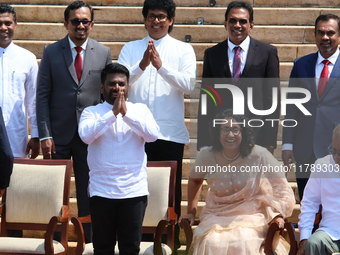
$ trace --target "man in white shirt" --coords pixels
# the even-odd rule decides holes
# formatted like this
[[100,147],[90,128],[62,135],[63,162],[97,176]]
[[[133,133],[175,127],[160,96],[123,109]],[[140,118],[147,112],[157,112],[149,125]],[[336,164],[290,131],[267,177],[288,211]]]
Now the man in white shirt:
[[78,132],[81,138],[88,146],[88,155],[87,159],[90,170],[89,192],[90,196],[90,205],[93,233],[93,244],[95,254],[104,254],[111,255],[116,242],[116,232],[118,231],[118,239],[120,254],[138,254],[142,233],[142,224],[147,203],[148,188],[146,167],[147,159],[144,148],[145,142],[153,142],[158,138],[159,128],[147,106],[140,103],[131,103],[126,101],[129,89],[129,70],[121,64],[108,64],[101,73],[101,92],[106,102],[85,108],[80,119]]
[[[311,115],[306,115],[295,104],[288,104],[286,108],[285,125],[283,129],[283,135],[282,158],[285,165],[296,162],[296,174],[300,200],[302,200],[304,188],[308,180],[310,173],[310,165],[314,163],[317,158],[322,158],[328,154],[327,149],[332,139],[332,131],[340,121],[339,108],[340,110],[340,90],[339,86],[340,66],[339,54],[340,32],[340,20],[338,16],[331,14],[322,14],[315,20],[315,41],[318,48],[318,52],[296,59],[290,76],[289,87],[294,88],[303,88],[309,91],[311,96],[309,100],[302,105]],[[302,93],[288,93],[289,100],[299,100],[303,97]]]
[[[36,83],[38,68],[37,61],[35,55],[27,50],[15,45],[12,41],[17,26],[16,15],[14,8],[6,4],[0,4],[0,106],[3,112],[3,116],[9,140],[14,157],[24,158],[30,153],[30,158],[35,158],[38,156],[40,147],[36,117]],[[31,127],[31,139],[28,141],[28,116]]]
[[[298,255],[320,255],[330,255],[334,252],[340,252],[340,229],[339,214],[340,202],[339,198],[340,188],[340,180],[339,176],[340,168],[340,124],[333,130],[332,143],[328,150],[331,155],[326,156],[317,160],[311,171],[310,177],[305,188],[303,199],[301,202],[301,213],[299,216],[299,222],[300,240]],[[313,235],[312,232],[315,216],[315,215],[319,210],[319,205],[322,205],[322,218],[318,228]]]
[[[175,212],[180,216],[182,164],[184,145],[189,142],[189,135],[184,122],[184,94],[189,94],[195,89],[196,67],[196,59],[194,51],[191,45],[177,40],[173,38],[169,35],[173,27],[176,4],[171,0],[145,0],[142,12],[144,17],[144,23],[149,35],[143,39],[127,43],[123,48],[117,61],[130,69],[130,82],[129,101],[135,103],[143,103],[148,106],[160,128],[160,133],[156,142],[152,143],[147,143],[145,149],[148,156],[148,160],[176,160],[178,164],[176,178]],[[180,230],[176,227],[176,234]],[[175,246],[180,245],[177,242]]]

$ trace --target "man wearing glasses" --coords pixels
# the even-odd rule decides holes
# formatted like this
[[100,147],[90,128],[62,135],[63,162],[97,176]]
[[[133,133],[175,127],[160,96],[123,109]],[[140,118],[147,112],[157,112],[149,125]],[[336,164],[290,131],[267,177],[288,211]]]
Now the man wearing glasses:
[[[72,157],[76,184],[77,199],[78,207],[78,216],[82,217],[90,214],[89,205],[89,198],[87,192],[89,175],[88,177],[89,169],[87,163],[87,145],[81,141],[77,131],[80,116],[84,108],[89,106],[98,104],[101,98],[100,89],[101,84],[100,79],[101,70],[108,64],[112,62],[109,48],[88,37],[94,24],[93,19],[93,10],[90,5],[82,1],[75,1],[67,7],[64,13],[64,26],[68,31],[68,35],[63,39],[51,45],[45,47],[39,69],[37,87],[37,117],[39,134],[43,155],[45,159],[68,159]],[[89,224],[83,224],[85,233],[85,242],[91,242],[91,228]]]
[[160,133],[157,140],[152,143],[146,143],[145,148],[149,160],[174,160],[178,161],[176,180],[175,212],[180,216],[182,164],[184,145],[189,142],[189,135],[184,122],[184,94],[189,94],[195,89],[196,67],[196,57],[193,49],[191,45],[172,38],[169,34],[172,30],[173,26],[176,6],[172,0],[145,0],[142,12],[143,13],[145,27],[148,32],[148,36],[140,40],[127,43],[123,48],[118,59],[118,63],[125,65],[130,69],[130,82],[129,101],[133,103],[145,103],[151,111],[160,129]]
[[[339,167],[340,161],[340,124],[333,130],[332,143],[328,150],[331,155],[326,156],[317,160],[311,167],[311,174],[304,191],[304,195],[301,204],[301,213],[299,217],[300,244],[299,245],[298,255],[307,255],[330,254],[340,251],[340,224],[338,218],[340,203],[339,197],[340,187],[340,180],[339,175],[340,171]],[[319,205],[322,204],[322,218],[317,231],[312,234],[313,224],[314,226],[315,215],[319,210]]]

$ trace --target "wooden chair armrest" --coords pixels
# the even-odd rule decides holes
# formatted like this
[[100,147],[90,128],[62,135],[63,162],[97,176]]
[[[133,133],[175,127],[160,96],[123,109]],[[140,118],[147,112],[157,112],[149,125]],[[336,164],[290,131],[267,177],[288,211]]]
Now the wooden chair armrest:
[[44,244],[45,252],[46,255],[52,255],[54,254],[53,239],[53,235],[58,222],[59,222],[58,218],[60,218],[56,216],[53,216],[50,220],[48,224],[47,230],[45,236],[45,240]]
[[58,222],[68,222],[70,219],[71,214],[68,206],[64,205],[63,207],[62,205],[62,214],[59,218],[58,216]]
[[[273,255],[272,246],[273,241],[276,231],[283,230],[281,229],[280,229],[278,224],[275,222],[276,223],[272,223],[269,228],[267,234],[265,241],[265,246],[264,251],[266,255]],[[292,224],[288,222],[287,221],[284,225],[284,229],[288,229],[287,230],[289,236],[290,248],[289,255],[295,255],[297,252],[297,240],[295,230]]]
[[167,220],[161,220],[158,224],[156,230],[154,240],[154,247],[153,249],[154,255],[161,255],[163,254],[161,244],[162,235],[166,226],[170,224],[171,224],[172,220],[170,220],[170,222]]
[[75,231],[77,238],[76,255],[82,255],[83,252],[85,248],[85,241],[83,228],[80,220],[76,217],[72,217],[71,220],[72,224],[73,223]]
[[174,208],[170,207],[168,209],[168,220],[172,221],[176,221],[173,223],[170,224],[176,224],[177,219],[177,215],[174,210]]
[[2,211],[5,204],[4,203],[0,203],[0,215],[2,215]]

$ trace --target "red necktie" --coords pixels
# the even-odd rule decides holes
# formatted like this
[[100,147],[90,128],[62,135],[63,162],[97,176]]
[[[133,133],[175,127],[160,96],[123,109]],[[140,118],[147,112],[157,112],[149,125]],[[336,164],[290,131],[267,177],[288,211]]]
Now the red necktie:
[[233,61],[233,77],[235,82],[239,81],[238,80],[241,76],[241,47],[237,46],[238,47],[234,47],[234,51],[235,53]]
[[77,76],[79,83],[81,78],[82,72],[82,57],[80,53],[82,49],[82,47],[75,47],[75,48],[77,52],[77,53],[74,64],[75,66]]
[[324,64],[324,68],[323,69],[320,76],[318,88],[318,93],[320,99],[322,95],[327,84],[328,76],[329,75],[328,64],[330,64],[330,61],[328,60],[323,60],[322,63]]

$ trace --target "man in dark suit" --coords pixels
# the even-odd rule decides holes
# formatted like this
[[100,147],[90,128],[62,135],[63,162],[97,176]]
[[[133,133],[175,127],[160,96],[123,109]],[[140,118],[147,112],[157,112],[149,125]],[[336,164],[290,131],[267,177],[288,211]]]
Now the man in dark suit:
[[[247,102],[248,88],[253,88],[253,96],[254,108],[258,110],[265,110],[270,109],[272,105],[273,95],[272,88],[279,90],[279,62],[276,48],[270,45],[251,38],[249,34],[254,27],[252,7],[247,2],[234,1],[229,4],[225,14],[224,26],[228,32],[228,39],[205,51],[203,67],[203,81],[202,88],[206,88],[205,84],[210,85],[213,89],[215,84],[219,83],[228,84],[233,84],[242,90],[245,97],[245,102]],[[215,106],[213,100],[207,99],[207,111],[206,115],[202,115],[202,110],[199,106],[198,125],[198,137],[197,146],[198,150],[203,147],[210,145],[209,137],[209,129],[216,114],[223,109],[232,108],[233,99],[229,90],[225,89],[215,89],[221,99],[222,105]],[[276,143],[278,126],[276,120],[273,127],[271,121],[264,121],[263,126],[255,131],[257,135],[256,143],[266,147],[269,151],[273,153]],[[268,116],[259,116],[252,113],[245,104],[245,115],[250,119],[279,119],[279,100],[277,100],[276,110]],[[241,61],[239,68],[234,63],[237,54],[238,54]],[[200,105],[201,107],[202,100],[200,96]],[[201,91],[201,96],[206,93]],[[279,99],[279,91],[276,98]],[[237,48],[240,52],[236,53]]]
[[[47,46],[44,50],[38,73],[37,96],[37,115],[39,135],[41,142],[41,146],[44,158],[63,159],[73,158],[73,165],[76,183],[78,210],[78,216],[82,217],[90,214],[89,205],[89,198],[87,193],[89,169],[87,163],[87,145],[81,141],[77,131],[79,119],[83,109],[91,105],[97,105],[100,101],[100,77],[101,71],[107,64],[111,63],[111,58],[110,49],[88,37],[91,30],[94,24],[93,19],[93,10],[90,5],[82,1],[75,1],[67,7],[64,14],[65,18],[64,25],[68,32],[68,36],[61,40],[51,45]],[[87,242],[91,241],[91,232],[89,224],[84,224],[85,236]]]
[[7,135],[7,134],[2,113],[2,110],[0,106],[0,199],[4,193],[5,189],[9,186],[10,178],[12,171],[14,158],[12,152]]
[[[286,119],[294,119],[298,124],[294,127],[285,127],[283,130],[283,137],[282,158],[285,165],[296,162],[296,175],[300,199],[302,199],[304,188],[308,180],[310,174],[309,170],[316,159],[328,155],[328,147],[332,141],[332,131],[340,122],[340,90],[339,83],[340,71],[339,50],[338,46],[340,42],[340,21],[338,16],[331,14],[319,15],[315,22],[315,41],[319,51],[295,60],[290,78],[289,87],[298,87],[306,89],[311,92],[311,99],[303,105],[308,110],[311,115],[306,115],[299,110],[295,105],[287,105]],[[298,98],[303,96],[302,93],[291,93],[289,98]]]

